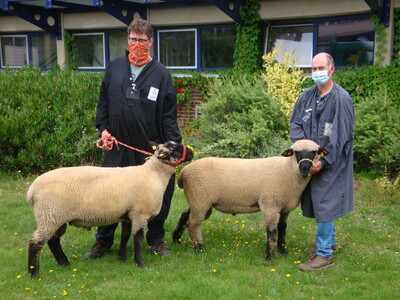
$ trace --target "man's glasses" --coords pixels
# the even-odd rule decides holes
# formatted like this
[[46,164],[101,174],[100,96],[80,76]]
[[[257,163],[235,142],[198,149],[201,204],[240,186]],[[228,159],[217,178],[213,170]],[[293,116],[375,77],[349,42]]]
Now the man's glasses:
[[132,38],[128,38],[129,43],[136,43],[143,44],[151,39],[140,39]]

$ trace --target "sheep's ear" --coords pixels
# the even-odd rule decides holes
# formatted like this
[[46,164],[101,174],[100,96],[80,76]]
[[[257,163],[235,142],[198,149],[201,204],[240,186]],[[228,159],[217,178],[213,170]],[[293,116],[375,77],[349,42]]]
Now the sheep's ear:
[[280,155],[287,157],[289,157],[293,155],[294,153],[292,148],[290,148],[286,150]]
[[318,150],[318,154],[321,158],[322,157],[326,155],[330,153],[325,149],[320,147]]

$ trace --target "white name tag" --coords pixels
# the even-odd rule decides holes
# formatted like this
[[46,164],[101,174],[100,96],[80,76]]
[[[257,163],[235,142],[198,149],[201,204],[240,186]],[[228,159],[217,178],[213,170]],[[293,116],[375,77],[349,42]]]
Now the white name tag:
[[149,91],[148,98],[149,100],[156,101],[158,96],[159,90],[159,89],[152,87],[151,87]]
[[324,136],[331,136],[332,127],[332,123],[330,123],[326,122],[324,128]]

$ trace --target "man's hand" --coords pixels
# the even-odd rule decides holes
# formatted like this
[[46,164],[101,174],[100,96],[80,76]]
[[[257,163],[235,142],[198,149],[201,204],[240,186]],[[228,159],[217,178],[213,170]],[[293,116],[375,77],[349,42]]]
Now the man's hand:
[[319,159],[313,166],[310,171],[310,174],[314,174],[320,172],[322,170],[323,166],[321,161]]

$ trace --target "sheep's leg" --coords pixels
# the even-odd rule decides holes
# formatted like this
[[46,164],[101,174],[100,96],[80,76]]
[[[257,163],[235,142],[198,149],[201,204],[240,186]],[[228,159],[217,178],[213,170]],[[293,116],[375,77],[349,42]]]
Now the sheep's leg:
[[122,221],[121,228],[122,226],[121,236],[121,240],[117,255],[118,259],[122,260],[126,260],[127,256],[126,252],[127,246],[131,233],[131,223],[123,222]]
[[277,226],[279,222],[280,217],[280,213],[278,212],[272,212],[262,206],[260,206],[261,211],[263,212],[265,225],[266,226],[267,240],[266,253],[266,257],[265,255],[266,260],[270,260],[274,259],[275,255],[277,236]]
[[188,208],[182,213],[177,225],[172,235],[173,241],[176,243],[180,243],[181,236],[182,236],[186,228],[190,213],[190,208]]
[[268,230],[267,228],[267,237],[266,256],[266,260],[271,260],[275,258],[275,253],[276,235],[277,231],[276,229],[272,230]]
[[286,248],[286,236],[287,220],[289,213],[281,213],[278,225],[278,240],[277,247],[279,252],[283,254],[288,254],[288,252]]
[[143,258],[142,255],[142,243],[144,236],[144,232],[143,228],[140,228],[134,235],[134,263],[139,266],[143,266],[144,264]]
[[194,245],[194,249],[198,252],[202,252],[203,250],[203,245],[202,236],[200,228],[202,222],[211,215],[212,209],[211,207],[205,214],[203,213],[198,213],[195,215],[192,210],[189,217],[188,225],[188,229],[189,235]]
[[39,262],[41,250],[46,242],[45,240],[42,240],[38,242],[35,242],[32,235],[29,241],[28,256],[28,274],[33,277],[39,275]]
[[58,229],[52,238],[48,241],[48,245],[56,260],[59,265],[68,266],[70,263],[61,246],[60,241],[60,237],[65,233],[67,225],[65,224]]

